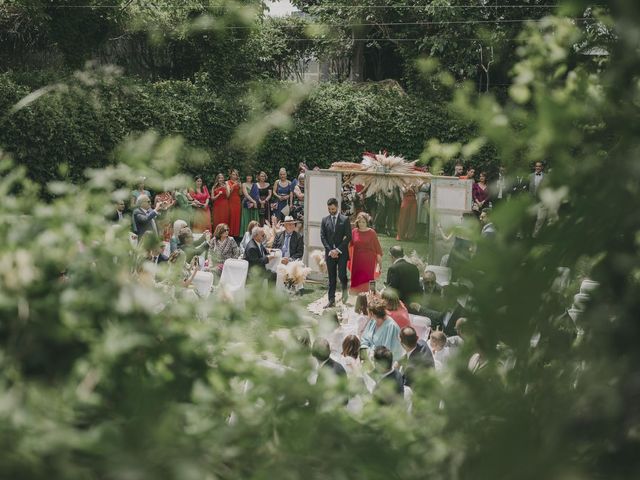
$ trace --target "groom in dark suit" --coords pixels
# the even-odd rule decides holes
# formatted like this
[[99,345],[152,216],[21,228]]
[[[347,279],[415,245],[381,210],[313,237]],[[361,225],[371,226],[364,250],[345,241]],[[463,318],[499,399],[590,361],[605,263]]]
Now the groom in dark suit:
[[329,279],[329,288],[328,297],[329,301],[324,308],[335,307],[335,297],[337,278],[340,279],[342,290],[342,300],[344,304],[347,300],[348,296],[347,283],[347,262],[349,257],[348,250],[348,246],[351,240],[351,225],[348,218],[338,212],[338,201],[334,198],[330,198],[327,203],[329,215],[323,218],[321,225],[321,239],[322,243],[325,248],[325,256]]

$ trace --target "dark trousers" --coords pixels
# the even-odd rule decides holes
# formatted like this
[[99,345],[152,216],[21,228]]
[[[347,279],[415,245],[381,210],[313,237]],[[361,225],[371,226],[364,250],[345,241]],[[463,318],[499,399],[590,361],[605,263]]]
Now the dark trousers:
[[328,298],[331,303],[335,301],[336,286],[338,277],[340,280],[343,293],[347,288],[347,256],[345,252],[336,259],[332,258],[327,253],[326,258],[327,269],[329,278],[329,287]]

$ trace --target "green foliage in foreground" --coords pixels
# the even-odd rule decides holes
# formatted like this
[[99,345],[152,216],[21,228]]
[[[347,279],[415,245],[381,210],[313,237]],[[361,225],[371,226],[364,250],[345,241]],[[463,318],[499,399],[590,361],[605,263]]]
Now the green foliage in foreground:
[[[482,133],[503,158],[516,162],[553,157],[555,169],[541,198],[554,221],[536,239],[517,235],[532,228],[531,200],[512,201],[493,212],[498,234],[493,244],[482,244],[470,273],[473,330],[462,357],[481,351],[487,365],[472,375],[462,361],[442,378],[428,377],[416,386],[412,413],[408,416],[403,405],[379,406],[369,402],[359,415],[343,410],[347,387],[322,378],[316,387],[307,382],[310,367],[305,349],[296,340],[305,324],[320,332],[327,326],[305,322],[290,303],[256,288],[243,309],[219,303],[165,302],[159,290],[131,278],[126,242],[102,223],[103,209],[116,183],[145,172],[153,189],[166,189],[180,181],[174,159],[186,156],[176,139],[160,141],[150,135],[119,150],[119,163],[104,170],[88,171],[85,185],[50,184],[57,198],[46,206],[39,201],[35,185],[24,180],[25,170],[2,159],[0,245],[0,476],[4,478],[121,478],[150,479],[252,478],[619,479],[636,478],[640,472],[640,401],[639,244],[640,217],[635,213],[640,181],[637,132],[640,60],[636,47],[640,17],[637,7],[618,2],[621,35],[605,71],[598,76],[565,62],[577,30],[567,20],[551,19],[539,30],[530,30],[521,50],[511,102],[502,106],[486,96],[477,104],[462,91],[456,101],[457,109],[473,121],[483,117]],[[591,276],[602,284],[578,324],[578,335],[557,318],[565,306],[563,293],[551,289],[558,265],[576,271],[584,264],[592,265]],[[264,358],[291,367],[285,374],[264,366]],[[69,279],[63,282],[58,274],[66,268]]]

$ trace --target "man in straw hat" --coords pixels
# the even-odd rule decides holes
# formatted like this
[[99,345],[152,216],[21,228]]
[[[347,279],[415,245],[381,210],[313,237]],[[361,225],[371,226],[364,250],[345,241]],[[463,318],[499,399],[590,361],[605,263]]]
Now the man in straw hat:
[[282,264],[288,265],[289,261],[301,260],[304,254],[304,243],[302,235],[296,230],[297,222],[292,216],[285,216],[283,224],[286,229],[282,232],[278,233],[275,238],[272,247],[275,249],[280,249],[282,252]]

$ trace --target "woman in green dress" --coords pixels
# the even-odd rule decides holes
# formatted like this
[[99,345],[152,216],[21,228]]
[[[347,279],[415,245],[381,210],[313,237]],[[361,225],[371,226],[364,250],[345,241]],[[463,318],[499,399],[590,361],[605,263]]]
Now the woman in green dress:
[[259,214],[258,203],[260,199],[258,187],[253,181],[253,175],[247,175],[246,180],[241,187],[241,192],[243,197],[241,219],[240,232],[245,232],[249,223],[252,221],[259,221]]

